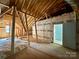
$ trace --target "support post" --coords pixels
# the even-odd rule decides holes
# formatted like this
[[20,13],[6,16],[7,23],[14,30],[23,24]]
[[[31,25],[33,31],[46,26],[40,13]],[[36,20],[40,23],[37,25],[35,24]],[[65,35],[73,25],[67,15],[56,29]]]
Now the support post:
[[26,22],[27,34],[28,44],[30,47],[30,41],[29,36],[29,32],[27,20],[27,16],[25,12],[25,18]]
[[26,28],[24,24],[23,20],[19,12],[18,13],[18,14],[20,18],[20,20],[22,24],[25,31],[26,33]]
[[10,35],[11,31],[10,33],[11,23],[9,19],[9,37],[10,39]]
[[14,46],[15,34],[15,12],[16,14],[15,10],[15,6],[13,6],[13,15],[12,24],[12,28],[11,39],[11,52],[13,56],[14,54]]
[[36,37],[37,43],[38,41],[38,37],[37,30],[36,19],[35,20],[35,27]]

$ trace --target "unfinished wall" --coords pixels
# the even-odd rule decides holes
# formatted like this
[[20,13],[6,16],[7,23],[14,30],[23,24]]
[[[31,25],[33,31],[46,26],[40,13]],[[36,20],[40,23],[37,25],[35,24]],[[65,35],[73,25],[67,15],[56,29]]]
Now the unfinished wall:
[[[38,41],[39,42],[45,42],[49,43],[52,42],[53,34],[53,28],[52,19],[50,19],[52,18],[48,19],[36,22],[37,29]],[[32,28],[33,32],[31,33],[33,33],[33,37],[36,38],[35,26],[34,24]]]
[[[71,21],[71,20],[75,21],[76,20],[75,17],[75,13],[73,12],[69,13],[65,13],[61,15],[47,19],[40,21],[39,20],[36,24],[37,28],[37,32],[38,38],[40,42],[52,42],[53,38],[53,25],[57,23],[62,23],[63,24]],[[34,38],[36,38],[35,25],[33,25],[32,28],[33,31],[32,32]],[[69,32],[68,31],[68,33],[69,33]],[[75,33],[75,32],[74,31],[74,33]],[[75,39],[74,38],[74,40],[75,40]]]
[[[11,36],[12,32],[11,34],[12,30],[11,32],[12,28],[12,16],[10,15],[6,15],[1,18],[0,19],[0,38],[4,38],[11,37]],[[21,26],[19,21],[17,20],[20,19],[16,17],[15,30],[15,35],[18,36],[22,36],[22,33],[25,32],[21,29],[23,29],[22,26]],[[7,33],[6,30],[6,25],[9,25],[10,29],[9,28],[10,32]]]
[[9,32],[8,34],[7,29],[9,29],[9,27],[7,28],[5,27],[9,26],[9,22],[10,21],[4,20],[4,18],[0,18],[0,38],[4,38],[9,36]]
[[[56,23],[63,24],[63,46],[66,47],[73,49],[76,49],[76,32],[75,34],[76,30],[76,16],[75,12],[70,12],[72,13],[67,13],[63,14],[60,16],[54,17],[54,18],[53,22]],[[54,21],[54,20],[58,20],[59,21]]]

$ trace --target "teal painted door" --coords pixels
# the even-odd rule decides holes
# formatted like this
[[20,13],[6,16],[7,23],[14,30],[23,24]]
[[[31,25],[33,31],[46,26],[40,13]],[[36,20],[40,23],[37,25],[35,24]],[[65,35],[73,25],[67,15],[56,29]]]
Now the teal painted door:
[[63,32],[64,30],[63,35],[63,46],[66,47],[73,49],[76,49],[76,22],[72,21],[73,22],[68,22],[63,24]]
[[62,45],[63,41],[62,43],[63,39],[63,24],[54,24],[54,43],[56,43]]

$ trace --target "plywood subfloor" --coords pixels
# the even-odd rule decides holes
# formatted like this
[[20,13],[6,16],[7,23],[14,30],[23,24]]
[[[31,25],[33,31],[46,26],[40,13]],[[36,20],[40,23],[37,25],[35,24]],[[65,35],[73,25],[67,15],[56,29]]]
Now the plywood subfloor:
[[60,59],[54,56],[50,56],[39,51],[29,47],[27,48],[20,52],[15,55],[15,57],[11,56],[5,59]]

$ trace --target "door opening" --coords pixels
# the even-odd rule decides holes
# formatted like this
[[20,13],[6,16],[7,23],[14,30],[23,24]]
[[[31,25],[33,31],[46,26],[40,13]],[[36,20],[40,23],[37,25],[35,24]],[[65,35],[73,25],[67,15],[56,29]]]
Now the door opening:
[[54,24],[54,43],[56,43],[62,45],[63,45],[63,24]]

